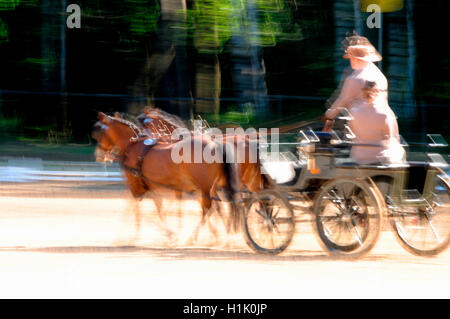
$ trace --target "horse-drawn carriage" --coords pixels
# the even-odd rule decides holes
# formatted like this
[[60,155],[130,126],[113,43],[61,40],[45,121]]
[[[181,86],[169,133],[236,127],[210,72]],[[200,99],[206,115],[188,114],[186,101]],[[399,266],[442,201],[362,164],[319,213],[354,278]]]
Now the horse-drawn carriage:
[[[232,203],[240,207],[245,240],[252,249],[260,253],[275,254],[280,253],[288,247],[296,231],[296,223],[303,220],[302,214],[312,215],[313,224],[320,243],[329,253],[350,258],[357,258],[369,252],[375,245],[380,233],[386,224],[384,220],[390,220],[394,231],[403,246],[412,253],[423,256],[433,256],[443,251],[450,244],[450,184],[445,161],[436,160],[439,154],[430,154],[432,161],[410,162],[399,165],[359,165],[352,163],[349,157],[350,149],[356,144],[352,142],[352,134],[344,130],[325,132],[314,130],[310,125],[298,131],[298,140],[290,145],[295,147],[295,154],[291,152],[285,163],[273,162],[259,152],[256,172],[265,178],[264,189],[254,187],[254,181],[247,185],[251,192],[242,192],[240,200]],[[148,146],[145,139],[140,145],[125,146],[122,152],[129,157],[123,164],[128,178],[136,187],[136,193],[141,196],[151,185],[168,187],[178,191],[185,179],[180,179],[179,184],[157,185],[163,182],[154,180],[160,169],[146,175],[142,167],[152,168],[144,161],[153,146]],[[170,133],[180,125],[169,119],[169,124],[164,124],[164,119],[159,112],[144,114],[140,120],[151,136],[165,139],[165,143],[172,143]],[[105,140],[105,125],[116,122],[107,117],[101,125],[98,140],[102,150],[109,154],[116,147],[107,147],[99,140]],[[270,167],[289,168],[292,173],[291,180],[279,180],[272,174]],[[201,200],[203,209],[210,207],[211,200],[216,200],[208,187],[203,190]],[[122,129],[125,144],[140,129],[126,125]],[[130,151],[133,147],[138,150],[135,157],[138,168],[129,168]],[[432,142],[429,147],[447,146],[446,143],[437,141],[435,136],[430,135]],[[194,190],[196,176],[190,175],[189,189]],[[218,165],[214,172],[219,179],[222,175]],[[269,147],[270,143],[260,143],[258,148]],[[208,129],[209,125],[202,119],[202,127]],[[242,175],[257,176],[253,173],[241,172]],[[164,176],[170,180],[178,176],[175,172],[172,177]],[[217,179],[210,177],[212,186]],[[160,160],[151,165],[161,165]],[[159,125],[165,129],[162,135]]]
[[[359,165],[351,162],[349,155],[350,148],[357,145],[351,141],[351,132],[339,131],[325,132],[306,129],[299,131],[296,160],[290,159],[296,175],[291,181],[280,183],[276,181],[276,177],[267,172],[268,177],[272,182],[272,190],[267,190],[254,194],[247,203],[244,221],[244,235],[249,246],[258,252],[273,254],[280,253],[288,247],[294,235],[296,222],[303,221],[302,214],[311,214],[315,230],[321,245],[332,254],[352,258],[357,258],[369,252],[375,245],[381,231],[386,226],[385,219],[390,220],[395,234],[404,248],[414,254],[422,256],[433,256],[443,251],[450,244],[450,182],[445,170],[449,167],[439,154],[429,154],[430,161],[410,162],[398,165]],[[431,142],[427,147],[447,146],[445,142],[438,140],[439,136],[429,135]],[[295,205],[294,202],[303,202],[307,205]]]

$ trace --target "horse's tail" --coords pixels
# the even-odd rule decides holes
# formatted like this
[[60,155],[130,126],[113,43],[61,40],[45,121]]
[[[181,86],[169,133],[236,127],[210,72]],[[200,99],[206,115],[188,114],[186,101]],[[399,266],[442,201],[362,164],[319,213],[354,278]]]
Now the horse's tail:
[[[227,200],[230,204],[230,226],[233,231],[238,232],[240,229],[242,222],[242,216],[240,207],[236,204],[237,196],[239,190],[239,186],[238,174],[237,170],[238,168],[235,162],[234,149],[232,145],[228,143],[224,142],[223,145],[223,170],[226,183],[224,190]],[[231,161],[227,160],[231,154],[233,156]]]
[[273,188],[273,186],[266,174],[262,171],[262,164],[260,158],[260,151],[259,142],[256,147],[256,168],[258,172],[257,175],[260,179],[259,191],[260,190],[272,188]]

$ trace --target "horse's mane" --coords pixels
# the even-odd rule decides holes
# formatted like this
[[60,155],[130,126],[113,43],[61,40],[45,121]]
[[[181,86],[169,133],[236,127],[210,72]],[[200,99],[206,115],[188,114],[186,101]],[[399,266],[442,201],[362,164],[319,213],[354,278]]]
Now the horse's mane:
[[148,108],[144,110],[144,114],[152,115],[157,116],[161,118],[170,124],[178,128],[187,128],[186,124],[181,118],[177,116],[164,111],[158,108],[155,108],[151,107],[153,108]]
[[142,131],[137,125],[130,121],[122,118],[121,117],[109,116],[110,118],[111,119],[118,122],[128,126],[129,127],[133,130],[138,137],[146,135],[142,132]]

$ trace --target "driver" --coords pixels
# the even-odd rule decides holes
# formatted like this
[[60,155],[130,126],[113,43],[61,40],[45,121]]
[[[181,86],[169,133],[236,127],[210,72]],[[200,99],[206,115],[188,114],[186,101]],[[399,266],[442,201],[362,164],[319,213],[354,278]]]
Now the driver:
[[325,114],[326,123],[323,131],[330,131],[336,118],[345,108],[353,118],[349,125],[356,137],[355,143],[364,144],[376,144],[380,147],[366,146],[353,146],[351,156],[356,163],[363,164],[368,164],[381,162],[390,163],[398,163],[404,160],[405,153],[400,144],[397,120],[394,113],[388,104],[387,91],[388,84],[386,78],[373,62],[381,61],[382,57],[366,38],[354,33],[343,41],[345,53],[344,58],[349,59],[353,72],[345,79],[339,96]]

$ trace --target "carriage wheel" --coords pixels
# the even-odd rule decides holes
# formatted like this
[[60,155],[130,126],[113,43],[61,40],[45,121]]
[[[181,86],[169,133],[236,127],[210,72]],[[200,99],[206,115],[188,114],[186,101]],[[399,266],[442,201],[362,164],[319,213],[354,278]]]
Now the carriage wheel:
[[436,176],[431,198],[428,207],[419,208],[415,207],[402,207],[402,211],[393,213],[393,225],[395,233],[401,244],[407,251],[419,256],[434,256],[440,253],[446,249],[450,243],[450,188],[449,184],[445,182],[444,177]]
[[358,258],[369,252],[374,246],[379,236],[382,225],[384,213],[383,206],[379,192],[367,182],[359,180],[342,178],[330,181],[322,187],[315,200],[314,209],[316,232],[319,238],[320,244],[327,250],[333,254],[347,258]]
[[286,249],[290,243],[295,232],[295,224],[293,211],[287,199],[278,192],[271,190],[265,190],[254,194],[247,204],[244,221],[244,236],[247,243],[254,251],[261,253],[272,254],[276,254],[280,253]]

